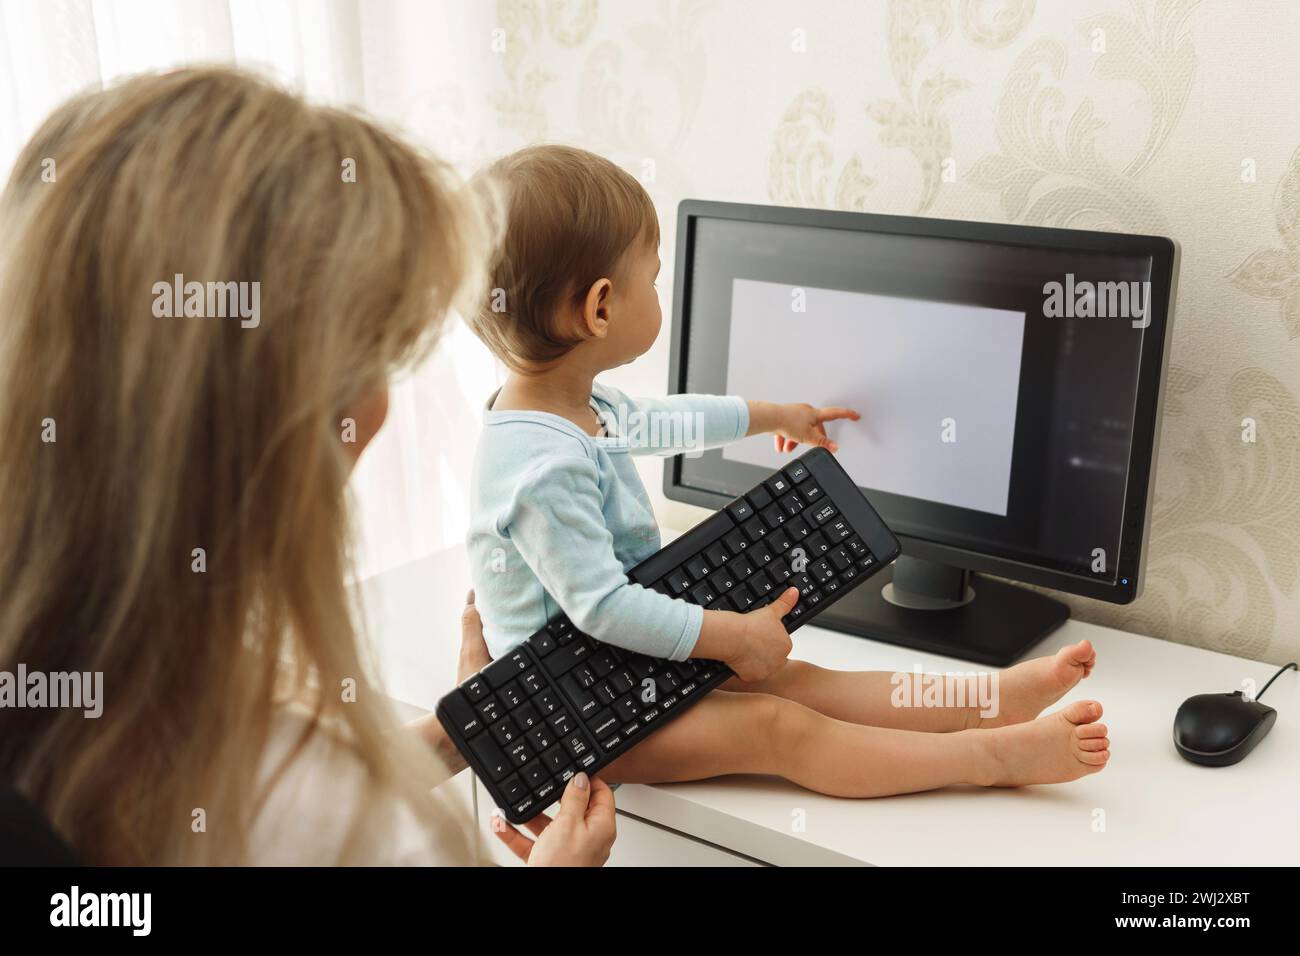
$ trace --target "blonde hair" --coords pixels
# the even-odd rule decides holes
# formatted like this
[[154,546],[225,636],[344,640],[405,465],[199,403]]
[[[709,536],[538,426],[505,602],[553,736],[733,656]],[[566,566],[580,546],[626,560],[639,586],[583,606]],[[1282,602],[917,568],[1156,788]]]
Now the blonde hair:
[[524,148],[493,163],[480,178],[506,190],[506,230],[491,269],[491,292],[467,321],[475,333],[502,362],[515,371],[525,371],[554,362],[583,340],[577,324],[565,321],[564,310],[578,307],[592,285],[601,278],[616,276],[627,252],[639,242],[656,249],[659,242],[659,224],[651,197],[634,177],[607,159],[587,151],[562,145],[541,145]]
[[[98,864],[240,862],[248,858],[248,834],[270,789],[316,733],[335,736],[365,767],[366,799],[397,795],[411,806],[455,860],[469,860],[473,832],[467,819],[433,800],[430,788],[447,776],[427,748],[400,732],[361,649],[344,582],[349,556],[344,409],[385,385],[393,371],[426,355],[460,289],[483,286],[474,272],[493,242],[487,217],[447,168],[357,115],[313,106],[265,81],[228,69],[191,69],[142,77],[75,99],[52,114],[21,154],[0,204],[0,536],[0,667],[57,672],[102,672],[105,706],[98,721],[73,710],[9,710],[0,742],[0,773],[36,803],[85,861]],[[237,318],[156,318],[154,285],[184,280],[260,283],[260,325],[246,329]],[[269,782],[261,771],[273,723],[286,700],[309,701],[308,728]],[[358,821],[344,842],[342,860],[378,836]],[[196,807],[207,812],[207,836],[190,830]],[[346,679],[357,681],[355,703],[341,700]],[[200,547],[207,571],[195,573]]]

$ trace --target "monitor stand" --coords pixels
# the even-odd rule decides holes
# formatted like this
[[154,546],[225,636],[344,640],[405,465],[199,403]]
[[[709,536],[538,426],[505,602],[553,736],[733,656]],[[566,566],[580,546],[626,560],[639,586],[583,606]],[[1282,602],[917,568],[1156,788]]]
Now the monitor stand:
[[996,666],[1007,666],[1017,660],[1069,618],[1069,608],[1064,603],[1031,590],[956,567],[903,555],[895,563],[861,586],[852,590],[815,619],[817,625],[945,656]]

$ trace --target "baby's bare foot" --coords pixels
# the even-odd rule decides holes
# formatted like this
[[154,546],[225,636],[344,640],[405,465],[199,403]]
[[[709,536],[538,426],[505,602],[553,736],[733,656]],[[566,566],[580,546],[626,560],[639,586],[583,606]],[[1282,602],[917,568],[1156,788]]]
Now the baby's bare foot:
[[988,774],[982,782],[992,786],[1008,786],[1068,782],[1103,769],[1109,757],[1109,744],[1106,725],[1096,723],[1102,712],[1101,705],[1095,701],[1078,701],[1052,714],[1026,722],[986,731],[978,731],[984,742],[988,759]]
[[998,711],[996,715],[981,718],[978,725],[982,728],[995,728],[1033,720],[1046,708],[1061,698],[1081,680],[1090,674],[1096,659],[1096,652],[1087,639],[1060,649],[1055,655],[1036,658],[1016,665],[1000,673],[998,684]]

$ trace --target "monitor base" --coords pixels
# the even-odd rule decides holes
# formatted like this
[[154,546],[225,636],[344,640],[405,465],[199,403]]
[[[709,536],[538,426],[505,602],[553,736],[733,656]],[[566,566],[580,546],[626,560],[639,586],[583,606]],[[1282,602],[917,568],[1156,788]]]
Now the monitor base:
[[[1069,607],[1062,602],[1014,584],[902,556],[895,565],[848,594],[815,618],[815,625],[949,657],[1000,667],[1014,663],[1069,618]],[[903,590],[897,580],[914,584],[927,579],[952,591],[947,601],[933,590]]]

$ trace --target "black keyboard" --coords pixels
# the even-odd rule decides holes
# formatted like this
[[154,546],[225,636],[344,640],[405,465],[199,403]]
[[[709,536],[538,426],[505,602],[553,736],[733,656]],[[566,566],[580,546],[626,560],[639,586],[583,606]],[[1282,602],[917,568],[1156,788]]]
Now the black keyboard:
[[[672,662],[627,651],[580,633],[562,613],[510,653],[496,660],[438,701],[436,715],[510,823],[525,823],[557,799],[567,780],[580,770],[594,774],[734,675],[720,662],[700,659]],[[900,544],[833,456],[823,449],[810,450],[628,572],[630,581],[707,608],[747,612],[765,606],[791,585],[800,589],[800,600],[783,621],[791,632],[898,557]]]

